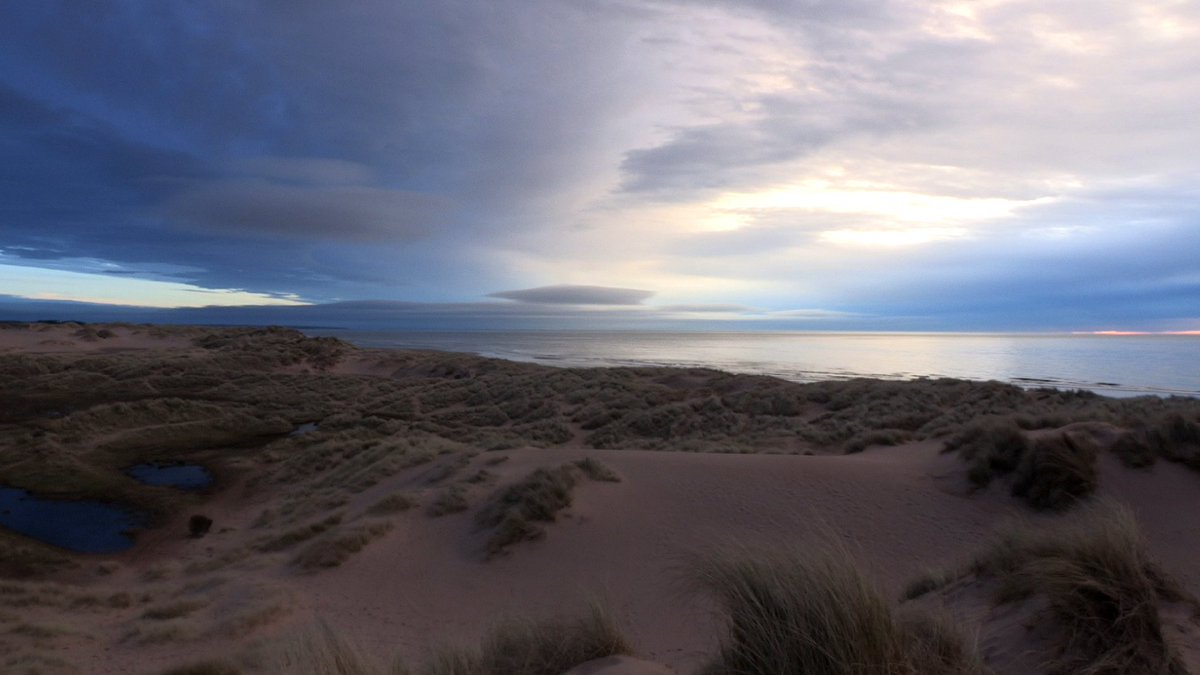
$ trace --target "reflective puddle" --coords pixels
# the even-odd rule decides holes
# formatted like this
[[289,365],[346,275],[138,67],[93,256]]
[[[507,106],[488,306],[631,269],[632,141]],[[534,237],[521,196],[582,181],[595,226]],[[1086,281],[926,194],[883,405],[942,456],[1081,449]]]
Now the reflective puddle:
[[39,498],[21,489],[0,487],[0,525],[31,538],[62,548],[85,553],[110,553],[128,549],[134,542],[131,531],[145,526],[148,520],[142,515],[104,503],[92,501],[66,501]]
[[126,473],[136,480],[146,485],[174,487],[185,490],[198,490],[210,486],[213,479],[211,473],[203,466],[191,464],[179,464],[167,465],[147,463],[135,465],[127,469]]

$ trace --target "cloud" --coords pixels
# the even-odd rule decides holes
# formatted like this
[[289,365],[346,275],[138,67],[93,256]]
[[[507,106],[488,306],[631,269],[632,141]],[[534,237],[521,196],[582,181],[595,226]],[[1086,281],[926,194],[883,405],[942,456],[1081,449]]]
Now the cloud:
[[[630,320],[658,320],[670,306],[685,314],[762,316],[800,306],[850,314],[839,326],[1024,328],[1094,321],[1108,327],[1200,315],[1195,290],[1200,129],[1194,122],[1200,8],[1187,3],[1039,2],[925,3],[908,0],[625,0],[404,3],[362,0],[351,13],[322,2],[95,4],[82,11],[61,0],[14,6],[0,26],[0,243],[6,264],[295,296],[318,302],[366,298],[414,301],[426,308],[402,316],[445,317],[492,289],[516,289],[456,315],[574,321],[575,313],[628,308]],[[527,288],[543,280],[619,280],[625,288],[589,292]]]
[[560,305],[637,305],[654,295],[653,291],[634,289],[584,285],[552,285],[534,288],[490,293],[487,297],[497,297],[522,303]]
[[756,313],[762,310],[747,306],[736,304],[682,304],[678,305],[667,305],[656,307],[657,310],[670,313],[709,313],[739,314]]
[[427,234],[446,221],[449,206],[444,200],[429,195],[364,186],[298,186],[259,180],[218,181],[186,189],[168,199],[161,212],[169,221],[201,231],[227,234],[368,242],[383,241],[402,242]]

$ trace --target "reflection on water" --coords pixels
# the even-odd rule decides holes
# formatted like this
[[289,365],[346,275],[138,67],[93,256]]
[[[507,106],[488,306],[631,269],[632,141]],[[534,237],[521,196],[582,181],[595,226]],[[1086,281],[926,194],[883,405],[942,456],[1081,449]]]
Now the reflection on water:
[[129,548],[134,543],[129,531],[146,526],[145,517],[110,505],[92,501],[63,501],[38,498],[21,489],[0,487],[0,525],[31,538],[62,548],[85,553],[111,553]]
[[132,466],[126,472],[136,480],[146,485],[175,487],[186,490],[198,490],[209,486],[212,482],[212,476],[208,470],[202,466],[191,464],[179,464],[165,465],[145,463]]
[[1200,337],[1179,335],[1128,336],[1045,334],[783,333],[682,333],[563,331],[427,333],[411,332],[313,330],[309,334],[335,336],[366,347],[414,348],[469,352],[509,359],[566,367],[659,365],[715,368],[732,372],[772,375],[800,382],[857,377],[897,379],[944,377],[1011,382],[1025,386],[1047,386],[1088,389],[1109,395],[1164,394],[1200,395]]

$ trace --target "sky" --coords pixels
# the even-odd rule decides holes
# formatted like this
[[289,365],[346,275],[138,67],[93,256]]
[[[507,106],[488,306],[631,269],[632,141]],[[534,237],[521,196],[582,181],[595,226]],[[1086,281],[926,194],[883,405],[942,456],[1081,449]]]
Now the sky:
[[1200,330],[1200,3],[1184,1],[588,0],[124,1],[0,2],[0,319],[68,318],[428,328],[647,328],[847,330]]

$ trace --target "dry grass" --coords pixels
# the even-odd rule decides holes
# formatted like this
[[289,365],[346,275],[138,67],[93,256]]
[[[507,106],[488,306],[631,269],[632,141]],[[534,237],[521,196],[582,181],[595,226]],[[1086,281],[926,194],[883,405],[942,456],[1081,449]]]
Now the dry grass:
[[575,464],[564,464],[553,469],[540,468],[535,470],[520,481],[500,491],[491,502],[478,512],[476,519],[479,526],[495,528],[486,545],[488,558],[505,553],[513,544],[544,537],[544,529],[536,523],[555,521],[559,512],[571,505],[573,499],[572,492],[580,477],[580,470]]
[[589,478],[594,481],[613,482],[620,482],[621,478],[611,467],[592,457],[587,457],[573,463]]
[[315,629],[295,634],[273,645],[264,654],[266,672],[274,674],[303,675],[404,675],[408,672],[399,661],[390,668],[384,669],[368,654],[354,643],[339,635],[322,622]]
[[1172,461],[1178,462],[1194,470],[1200,470],[1200,419],[1190,419],[1179,413],[1171,413],[1152,421],[1138,424],[1120,436],[1112,449],[1127,466],[1142,467],[1152,465],[1159,457]]
[[266,540],[259,544],[257,548],[262,552],[271,552],[284,550],[321,534],[341,523],[344,514],[335,513],[319,521],[287,531],[279,535]]
[[156,606],[145,610],[141,615],[143,619],[156,620],[156,621],[167,620],[183,617],[193,612],[206,606],[208,603],[201,601],[178,601],[170,604]]
[[78,563],[68,555],[59,550],[5,530],[0,530],[0,577],[23,578],[42,576],[65,569],[77,567]]
[[1067,508],[1094,493],[1099,483],[1095,466],[1097,453],[1094,447],[1067,434],[1038,438],[1024,456],[1014,475],[1011,493],[1024,499],[1036,509],[1059,510]]
[[987,418],[977,421],[963,428],[946,442],[945,451],[956,452],[969,464],[968,477],[976,487],[986,487],[998,476],[1007,475],[1016,469],[1029,448],[1029,442],[1021,430],[1012,419]]
[[407,493],[399,492],[388,496],[376,502],[369,507],[366,512],[371,515],[377,515],[379,516],[390,515],[406,511],[414,507],[417,503]]
[[236,666],[225,661],[213,660],[206,660],[190,664],[176,667],[161,672],[161,675],[242,675],[243,671]]
[[341,527],[314,541],[299,552],[293,561],[301,570],[314,571],[339,566],[370,543],[390,530],[392,526],[390,522],[382,520],[374,520],[355,525]]
[[1014,496],[1019,496],[1036,509],[1059,510],[1067,508],[1095,493],[1098,483],[1096,464],[1097,450],[1093,445],[1067,433],[1060,433],[1029,440],[1011,418],[980,420],[966,427],[946,442],[946,451],[956,452],[969,464],[968,479],[979,488],[986,487],[999,477],[1011,478],[1011,491]]
[[442,489],[430,504],[427,510],[428,515],[435,517],[461,512],[469,509],[469,503],[466,498],[466,490],[460,485],[452,485]]
[[718,658],[704,672],[709,675],[782,675],[820,673],[827,675],[902,675],[983,672],[967,641],[946,624],[920,615],[899,617],[877,587],[862,574],[853,558],[840,546],[832,542],[821,548],[785,553],[768,553],[731,549],[693,561],[690,575],[699,589],[715,597],[726,618],[729,634]]
[[444,650],[435,655],[434,659],[422,672],[427,675],[559,675],[579,664],[613,655],[630,653],[630,647],[610,615],[597,605],[593,605],[586,618],[575,620],[540,621],[510,621],[499,626],[488,635],[478,650]]
[[1036,595],[1046,598],[1057,624],[1062,627],[1060,655],[1049,670],[1053,674],[1117,675],[1122,674],[1183,674],[1185,670],[1163,627],[1158,608],[1165,602],[1186,602],[1196,604],[1150,560],[1131,512],[1115,503],[1103,502],[1084,510],[1076,520],[1062,527],[1040,531],[1024,528],[1009,530],[972,565],[976,574],[998,579],[997,603],[1008,603]]

